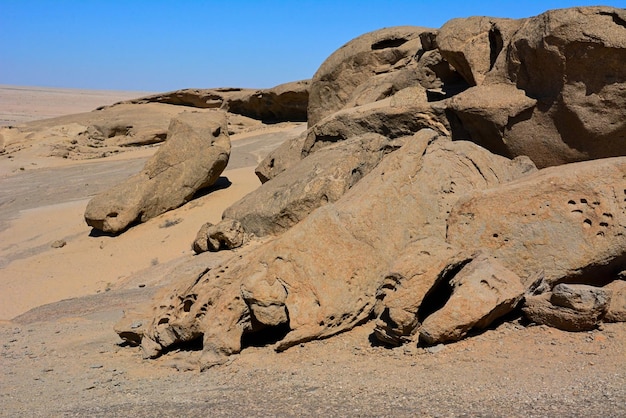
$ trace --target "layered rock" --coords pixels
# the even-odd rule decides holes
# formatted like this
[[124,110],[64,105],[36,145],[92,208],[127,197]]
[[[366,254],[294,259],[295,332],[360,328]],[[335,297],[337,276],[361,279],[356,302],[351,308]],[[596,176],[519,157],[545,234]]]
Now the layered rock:
[[230,142],[227,132],[226,115],[222,112],[217,111],[209,113],[184,112],[171,121],[168,131],[168,139],[146,164],[140,173],[92,198],[88,204],[85,213],[85,219],[88,225],[105,232],[119,233],[135,222],[142,222],[181,205],[190,200],[198,190],[211,186],[218,178],[227,165],[230,153]]

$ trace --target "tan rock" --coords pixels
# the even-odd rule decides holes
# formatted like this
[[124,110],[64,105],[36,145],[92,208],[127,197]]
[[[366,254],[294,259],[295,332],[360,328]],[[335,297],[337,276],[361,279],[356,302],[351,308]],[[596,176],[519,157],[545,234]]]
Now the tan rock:
[[479,255],[468,263],[450,279],[449,285],[453,289],[450,297],[442,308],[425,318],[419,330],[420,341],[431,345],[444,342],[456,341],[462,339],[471,329],[483,329],[489,326],[495,320],[511,312],[521,300],[525,290],[516,274],[505,268],[495,259],[483,255]]
[[547,168],[516,181],[486,190],[476,191],[459,200],[453,209],[448,220],[447,239],[450,244],[469,250],[483,249],[490,252],[505,266],[520,276],[524,285],[529,286],[538,272],[543,272],[547,282],[552,284],[563,281],[602,285],[613,279],[615,272],[623,270],[625,257],[626,239],[623,230],[626,225],[626,157],[620,157]]
[[359,36],[346,44],[332,54],[319,68],[312,79],[308,111],[309,127],[344,107],[349,102],[356,105],[384,98],[407,86],[405,82],[413,83],[411,73],[405,73],[397,79],[401,83],[396,89],[393,79],[385,77],[373,88],[366,93],[364,88],[360,86],[376,75],[392,73],[415,64],[414,56],[423,49],[420,34],[431,34],[433,30],[417,27],[403,26],[382,29]]
[[[473,188],[492,187],[502,181],[507,181],[520,175],[519,165],[466,142],[454,142],[438,137],[433,131],[423,130],[397,151],[391,154],[338,201],[319,208],[304,220],[277,238],[244,253],[218,268],[209,271],[193,280],[179,283],[167,299],[155,302],[151,324],[143,335],[142,346],[151,357],[173,344],[203,338],[203,367],[223,362],[226,356],[240,351],[242,335],[268,331],[267,327],[287,327],[289,332],[277,342],[276,348],[281,350],[302,342],[330,336],[350,328],[368,318],[375,304],[377,291],[396,256],[412,242],[427,237],[445,237],[445,221],[447,212],[462,193]],[[261,323],[262,318],[267,318],[268,324]]]
[[611,300],[606,314],[604,318],[604,322],[626,322],[626,281],[622,280],[616,280],[603,287],[612,293]]
[[121,232],[134,222],[142,222],[181,205],[190,200],[197,191],[214,184],[226,166],[230,152],[230,141],[227,134],[226,117],[223,112],[216,111],[211,113],[200,113],[186,112],[173,119],[168,130],[168,140],[146,164],[141,172],[122,183],[96,196],[89,202],[85,211],[85,219],[88,225],[105,232],[117,233]]
[[555,286],[551,292],[536,296],[526,296],[523,311],[527,318],[536,323],[546,325],[568,331],[584,331],[594,329],[607,312],[611,297],[611,291],[606,289],[593,286],[561,283]]

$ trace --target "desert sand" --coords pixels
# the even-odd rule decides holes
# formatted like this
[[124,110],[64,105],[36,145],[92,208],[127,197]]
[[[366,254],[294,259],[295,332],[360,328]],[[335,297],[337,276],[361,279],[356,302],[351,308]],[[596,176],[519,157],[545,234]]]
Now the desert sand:
[[[186,416],[199,413],[224,416],[613,416],[626,415],[626,324],[607,324],[589,333],[569,333],[541,326],[524,327],[519,319],[496,325],[479,336],[453,344],[428,348],[406,347],[388,349],[369,342],[370,323],[332,339],[304,344],[279,354],[255,341],[227,364],[202,373],[188,370],[184,355],[173,354],[156,360],[143,360],[138,349],[123,347],[113,328],[124,310],[149,300],[167,281],[167,273],[184,262],[187,269],[201,269],[220,255],[208,253],[194,256],[190,244],[202,223],[218,221],[224,208],[260,185],[253,168],[270,150],[306,129],[304,123],[282,123],[231,136],[233,148],[230,164],[215,188],[182,207],[134,227],[120,236],[103,235],[91,230],[82,219],[88,198],[140,170],[144,162],[157,148],[151,145],[107,158],[79,161],[46,156],[46,150],[36,144],[0,158],[0,370],[0,416]],[[0,116],[3,124],[18,124],[26,121],[84,111],[138,95],[132,92],[93,92],[0,86]]]

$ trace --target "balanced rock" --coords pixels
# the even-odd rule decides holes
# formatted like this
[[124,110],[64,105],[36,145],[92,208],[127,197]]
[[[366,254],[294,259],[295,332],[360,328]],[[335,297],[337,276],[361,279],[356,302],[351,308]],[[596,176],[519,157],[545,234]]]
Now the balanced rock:
[[226,117],[223,112],[216,111],[207,113],[184,112],[171,121],[168,131],[168,139],[146,164],[141,172],[122,183],[96,196],[88,203],[85,213],[85,219],[88,225],[105,232],[119,233],[135,222],[143,222],[160,214],[180,206],[191,199],[198,190],[211,186],[217,180],[227,164],[230,152],[230,142],[227,132]]
[[595,328],[607,312],[611,298],[611,291],[603,288],[586,285],[561,283],[555,286],[550,292],[535,296],[526,296],[523,311],[527,318],[536,323],[546,325],[567,331],[585,331]]

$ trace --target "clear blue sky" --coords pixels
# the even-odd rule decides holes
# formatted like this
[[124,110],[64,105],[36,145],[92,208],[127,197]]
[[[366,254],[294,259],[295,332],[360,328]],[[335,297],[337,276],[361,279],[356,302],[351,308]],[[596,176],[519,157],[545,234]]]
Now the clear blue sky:
[[[389,26],[412,25],[438,28],[450,18],[477,15],[518,18],[536,15],[548,9],[597,4],[596,2],[557,0],[530,1],[382,0],[255,1],[237,0],[208,1],[176,0],[0,0],[0,84],[98,89],[165,91],[191,87],[203,88],[225,86],[260,88],[311,77],[326,57],[346,42],[363,33]],[[603,4],[626,8],[626,0],[612,0]]]

